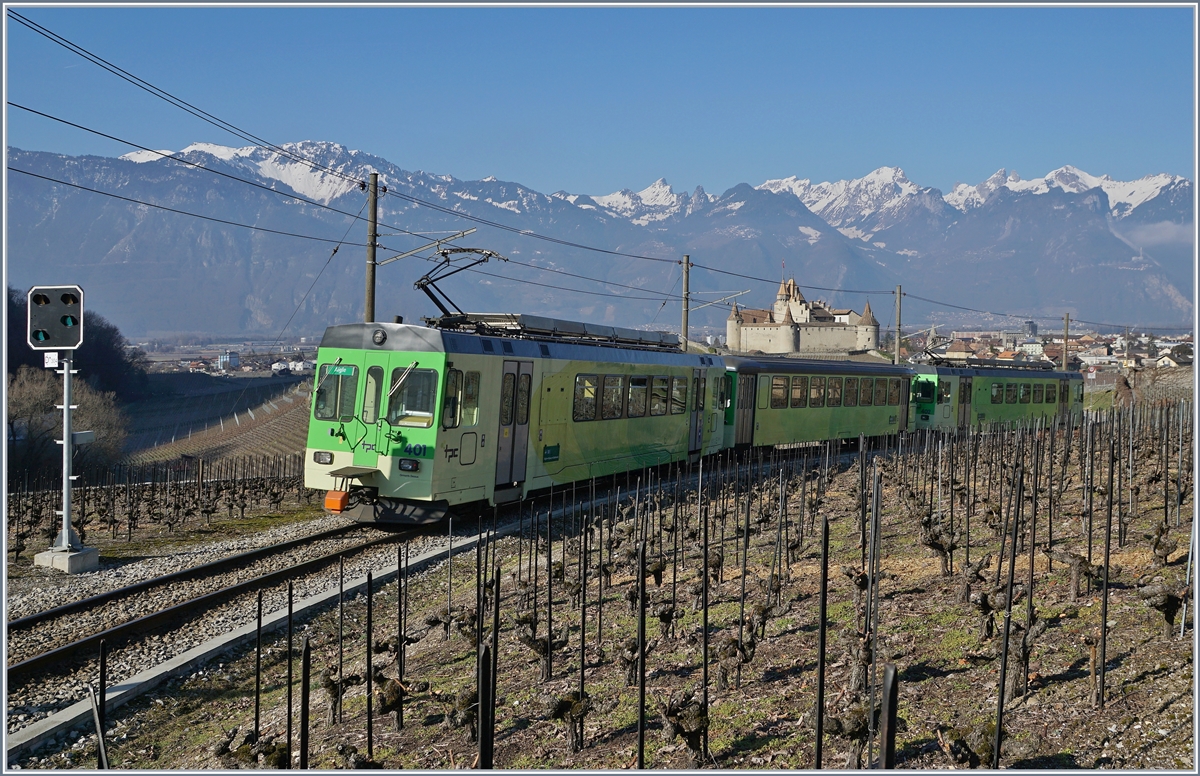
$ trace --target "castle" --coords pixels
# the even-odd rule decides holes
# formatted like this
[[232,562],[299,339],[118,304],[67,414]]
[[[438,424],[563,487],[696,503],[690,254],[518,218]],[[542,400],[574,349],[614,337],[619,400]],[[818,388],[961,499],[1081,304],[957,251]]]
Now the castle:
[[727,346],[732,353],[747,353],[758,351],[768,354],[829,354],[868,351],[878,347],[879,324],[873,315],[868,300],[861,316],[850,309],[832,309],[820,301],[807,302],[793,279],[781,283],[773,309],[738,309],[736,302],[727,322]]

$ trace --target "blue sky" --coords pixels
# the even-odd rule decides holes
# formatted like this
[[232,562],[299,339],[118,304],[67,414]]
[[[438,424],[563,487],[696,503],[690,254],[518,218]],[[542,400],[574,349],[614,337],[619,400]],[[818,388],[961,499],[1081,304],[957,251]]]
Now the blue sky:
[[[1194,177],[1194,21],[1192,8],[295,8],[33,8],[16,10],[88,50],[217,116],[271,141],[329,140],[379,155],[401,166],[473,179],[493,175],[544,191],[601,194],[666,178],[678,192],[702,185],[712,194],[738,184],[794,175],[820,181],[859,177],[884,164],[902,167],[914,182],[948,191],[956,182],[978,183],[1003,166],[1031,179],[1065,164],[1122,180],[1163,172]],[[6,20],[7,99],[154,148],[176,150],[196,140],[238,146],[246,143],[160,101],[10,20]],[[5,126],[9,146],[73,154],[119,155],[133,149],[8,108]]]

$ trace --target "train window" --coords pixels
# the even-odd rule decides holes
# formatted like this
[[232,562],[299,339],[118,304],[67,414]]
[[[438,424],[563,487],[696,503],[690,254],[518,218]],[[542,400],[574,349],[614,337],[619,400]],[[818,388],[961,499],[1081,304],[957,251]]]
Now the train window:
[[577,375],[575,383],[573,413],[573,420],[578,422],[596,420],[597,402],[598,379],[597,375]]
[[618,375],[606,375],[603,380],[603,389],[601,415],[602,419],[617,419],[623,416],[624,383],[624,376]]
[[[457,427],[460,421],[459,413],[460,395],[462,380],[462,371],[455,369],[448,369],[446,375],[444,391],[442,422],[443,428],[449,429]],[[370,390],[372,369],[368,370],[367,379],[368,393]],[[372,422],[367,420],[364,406],[364,422]]]
[[1054,383],[1050,383],[1045,386],[1045,394],[1044,399],[1045,403],[1056,403],[1057,398],[1056,395],[1056,387]]
[[671,414],[684,414],[687,410],[687,378],[683,377],[676,377],[672,379],[672,390],[670,408]]
[[696,395],[695,399],[696,405],[694,409],[698,411],[703,411],[705,407],[706,385],[707,377],[700,377],[696,386]]
[[[893,406],[900,406],[901,391],[902,387],[900,378],[893,378],[888,381],[888,405]],[[882,377],[878,382],[883,382]]]
[[627,417],[642,417],[646,414],[649,378],[645,376],[634,376],[630,378],[627,408]]
[[843,385],[842,378],[838,377],[831,377],[827,379],[827,406],[832,407],[840,407],[842,404],[842,389]]
[[858,402],[859,378],[851,377],[847,377],[845,380],[844,406],[851,407],[856,406]]
[[320,367],[314,404],[314,415],[315,419],[347,421],[353,419],[353,406],[357,389],[357,367],[352,365],[328,364]]
[[[1083,402],[1083,385],[1081,382],[1074,385],[1074,400],[1077,402]],[[1065,395],[1065,390],[1063,392]]]
[[381,395],[382,395],[383,371],[382,367],[372,366],[366,372],[363,409],[361,414],[362,422],[369,425],[374,424],[378,420]]
[[770,399],[770,407],[773,409],[782,409],[788,407],[788,377],[784,376],[772,376]]
[[918,401],[925,402],[931,402],[935,400],[936,388],[934,382],[927,380],[921,380],[915,384],[915,397]]
[[461,426],[472,427],[478,424],[479,417],[479,390],[481,373],[477,371],[470,371],[465,373],[465,378],[463,382],[462,397],[460,405],[461,419]]
[[1018,387],[1016,383],[1005,383],[1005,404],[1017,403],[1017,389]]
[[874,406],[885,406],[888,402],[888,382],[887,378],[877,378],[875,381],[873,400]]
[[874,378],[861,378],[860,383],[860,389],[859,406],[871,406],[873,393]]
[[1019,403],[1030,403],[1031,397],[1031,384],[1027,383],[1019,384]]
[[517,397],[517,425],[527,425],[529,418],[529,405],[531,389],[531,375],[527,374],[521,374],[518,380]]
[[666,415],[668,411],[669,378],[665,376],[657,376],[653,378],[651,395],[650,412],[650,416],[659,416]]
[[1035,384],[1033,387],[1033,394],[1032,399],[1033,403],[1042,403],[1043,401],[1044,386],[1041,384]]
[[808,391],[808,378],[803,376],[796,376],[791,378],[791,408],[802,408],[807,405]]
[[952,385],[947,378],[938,381],[937,404],[944,404],[951,403],[952,391]]
[[809,406],[815,408],[823,407],[825,396],[825,377],[813,377],[810,379],[809,400]]
[[429,369],[410,369],[406,367],[394,369],[391,378],[387,419],[390,424],[423,427],[430,427],[433,422],[437,392],[437,372]]
[[999,404],[1003,403],[1003,385],[1000,383],[991,383],[991,404]]
[[512,424],[513,420],[516,375],[512,373],[503,374],[502,387],[500,401],[500,426],[508,426]]

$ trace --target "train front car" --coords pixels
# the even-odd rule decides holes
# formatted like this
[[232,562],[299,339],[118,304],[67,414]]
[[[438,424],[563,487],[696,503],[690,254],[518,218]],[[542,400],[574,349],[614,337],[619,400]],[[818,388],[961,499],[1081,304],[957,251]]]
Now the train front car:
[[1058,372],[1047,369],[983,366],[977,367],[917,366],[912,390],[913,426],[917,428],[954,429],[995,423],[1002,424],[1055,419],[1061,422],[1082,412],[1082,375],[1074,372]]
[[460,505],[464,514],[485,505],[518,501],[529,494],[624,471],[699,458],[721,450],[720,416],[724,409],[724,365],[714,356],[680,353],[673,335],[520,315],[474,313],[440,322],[444,328],[375,323],[333,326],[327,330],[320,346],[305,468],[305,486],[327,491],[326,508],[362,522],[410,524],[436,522]]
[[364,522],[432,523],[443,519],[450,505],[448,499],[435,497],[434,466],[439,418],[439,388],[444,384],[447,362],[440,331],[402,324],[360,323],[328,327],[319,347],[305,462],[305,487],[327,491],[325,508]]

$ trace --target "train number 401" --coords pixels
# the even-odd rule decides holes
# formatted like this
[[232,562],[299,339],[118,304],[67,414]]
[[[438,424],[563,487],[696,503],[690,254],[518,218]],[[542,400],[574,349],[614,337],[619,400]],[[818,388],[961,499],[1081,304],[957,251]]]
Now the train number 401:
[[403,450],[405,454],[417,457],[424,457],[428,446],[424,444],[407,444]]

